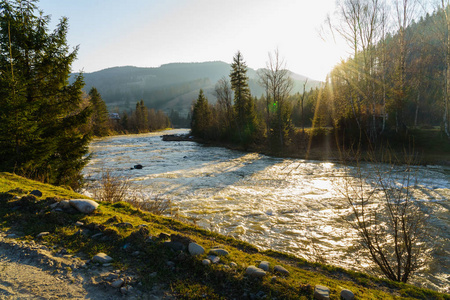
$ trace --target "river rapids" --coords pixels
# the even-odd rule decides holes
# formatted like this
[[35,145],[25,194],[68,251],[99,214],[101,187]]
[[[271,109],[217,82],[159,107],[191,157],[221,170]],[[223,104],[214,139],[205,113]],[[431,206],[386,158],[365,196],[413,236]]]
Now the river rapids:
[[[331,162],[275,158],[255,153],[247,153],[216,147],[208,147],[192,142],[164,142],[161,138],[162,133],[116,136],[96,140],[90,144],[92,159],[83,171],[88,182],[99,178],[105,170],[130,179],[146,198],[170,199],[173,212],[202,227],[252,243],[262,249],[273,249],[312,260],[316,260],[355,270],[370,272],[370,263],[362,256],[355,242],[355,233],[346,220],[352,212],[342,192],[342,178],[356,176],[356,169]],[[410,283],[444,292],[450,292],[450,199],[450,167],[440,166],[425,166],[419,168],[415,177],[413,197],[422,212],[428,215],[427,231],[433,238],[427,254],[427,264],[411,279]],[[364,164],[361,169],[369,174],[384,167]],[[174,134],[187,133],[187,130],[171,130],[163,134]],[[133,169],[136,164],[144,165],[143,169]]]

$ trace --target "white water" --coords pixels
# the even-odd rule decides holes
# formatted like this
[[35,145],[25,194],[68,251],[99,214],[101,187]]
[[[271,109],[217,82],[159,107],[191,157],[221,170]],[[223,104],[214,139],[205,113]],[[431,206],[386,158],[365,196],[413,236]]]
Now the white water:
[[[97,178],[104,169],[129,178],[141,187],[142,192],[171,200],[177,213],[195,222],[200,226],[253,243],[262,249],[270,248],[311,259],[322,255],[328,263],[358,270],[367,265],[366,261],[360,258],[354,250],[354,233],[343,219],[351,213],[347,203],[339,191],[342,177],[348,177],[354,170],[329,162],[274,158],[254,153],[247,153],[215,147],[207,147],[191,142],[163,142],[160,137],[162,133],[152,134],[117,136],[94,141],[91,145],[92,159],[84,171],[87,178]],[[435,243],[429,254],[432,260],[429,268],[421,271],[411,282],[426,287],[448,292],[450,287],[450,230],[449,208],[450,204],[450,168],[437,166],[419,168],[414,197],[420,201],[421,209],[430,214],[430,231]],[[369,173],[375,166],[366,163],[364,170]],[[145,167],[140,170],[130,168],[137,164],[141,164]],[[182,130],[174,130],[163,134],[187,132]]]

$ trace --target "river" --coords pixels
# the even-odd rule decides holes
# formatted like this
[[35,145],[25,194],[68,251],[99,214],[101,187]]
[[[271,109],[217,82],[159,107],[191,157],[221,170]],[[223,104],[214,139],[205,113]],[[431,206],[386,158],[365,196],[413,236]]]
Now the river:
[[[364,271],[368,264],[357,252],[354,241],[354,232],[345,220],[351,211],[342,193],[342,178],[355,177],[356,169],[331,162],[276,158],[254,153],[248,153],[217,147],[208,147],[192,142],[162,142],[161,133],[117,136],[96,140],[89,145],[93,157],[83,172],[88,181],[98,178],[104,169],[130,179],[145,196],[171,200],[173,212],[205,228],[250,242],[262,249],[273,249],[309,259],[324,260],[328,263],[351,269]],[[411,283],[448,293],[450,289],[450,220],[449,216],[450,202],[450,167],[440,166],[419,167],[413,195],[421,210],[430,215],[428,222],[428,231],[433,238],[433,246],[427,252],[430,263],[412,278]],[[363,164],[363,171],[369,174],[386,166]],[[163,134],[186,133],[186,130],[171,130]],[[143,164],[143,169],[132,169],[135,164]]]

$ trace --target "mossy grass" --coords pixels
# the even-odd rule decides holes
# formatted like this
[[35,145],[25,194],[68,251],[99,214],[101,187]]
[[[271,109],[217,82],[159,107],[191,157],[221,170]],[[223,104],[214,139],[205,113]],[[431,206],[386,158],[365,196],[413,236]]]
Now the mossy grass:
[[[268,299],[312,299],[314,286],[318,284],[328,286],[331,291],[331,299],[338,299],[341,289],[348,289],[354,292],[358,299],[450,299],[447,295],[405,284],[401,284],[332,266],[309,262],[297,257],[272,250],[260,251],[253,245],[233,238],[215,233],[170,217],[159,216],[144,212],[124,202],[110,203],[101,203],[98,209],[90,215],[54,211],[48,208],[50,204],[60,199],[83,198],[83,196],[62,188],[50,186],[7,173],[0,173],[0,229],[4,231],[9,230],[20,233],[21,240],[33,239],[43,230],[51,233],[40,240],[58,250],[62,248],[85,259],[89,259],[98,252],[104,252],[114,258],[114,266],[119,269],[126,268],[138,273],[143,289],[150,289],[156,284],[163,284],[181,299],[240,299],[244,297],[261,293]],[[204,247],[207,251],[214,246],[219,245],[229,251],[230,255],[221,258],[222,264],[203,265],[202,261],[207,254],[193,257],[185,252],[178,252],[168,249],[158,237],[161,232],[186,236]],[[271,273],[261,279],[245,276],[245,270],[248,265],[258,265],[258,261],[270,261],[271,268],[279,263],[291,273],[286,277],[277,274],[276,280]],[[18,200],[13,196],[26,194],[33,189],[38,189],[44,194],[27,209],[16,206]],[[116,224],[126,222],[132,224],[133,228],[121,227]],[[78,221],[84,223],[82,229],[74,224]],[[92,238],[98,232],[102,233],[102,238]],[[235,262],[238,267],[228,267],[230,262]],[[173,262],[174,266],[170,267],[167,262]]]

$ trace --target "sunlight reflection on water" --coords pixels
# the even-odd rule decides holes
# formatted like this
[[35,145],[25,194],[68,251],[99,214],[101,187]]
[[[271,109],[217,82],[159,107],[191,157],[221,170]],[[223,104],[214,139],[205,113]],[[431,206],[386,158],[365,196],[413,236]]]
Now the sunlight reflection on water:
[[[251,242],[263,249],[271,248],[307,258],[313,258],[311,253],[319,251],[329,262],[347,268],[359,269],[367,263],[355,256],[353,244],[354,233],[343,219],[351,213],[339,190],[342,178],[349,175],[344,167],[337,163],[275,158],[255,153],[247,153],[214,147],[207,147],[191,142],[163,142],[160,137],[161,133],[139,135],[117,136],[94,141],[90,146],[94,157],[84,171],[88,179],[98,178],[103,168],[129,178],[138,185],[143,193],[171,199],[178,213],[204,227]],[[415,278],[416,282],[435,289],[439,288],[444,291],[449,289],[450,233],[449,207],[450,185],[450,172],[442,166],[421,167],[414,195],[432,215],[430,232],[436,237],[436,248],[431,250],[434,260],[431,270]],[[374,166],[366,163],[365,170],[372,173]],[[132,169],[135,164],[141,164],[145,167],[140,170]],[[186,133],[182,130],[174,130],[169,133]]]

